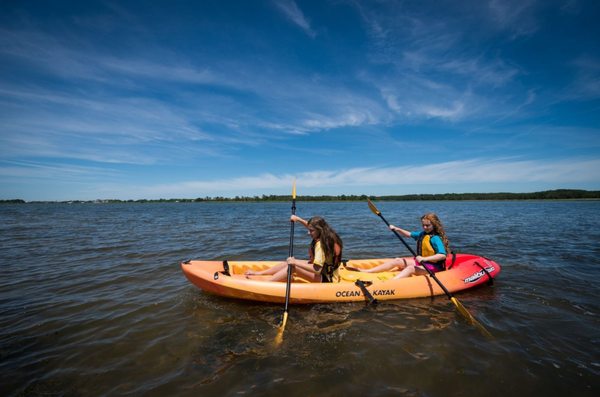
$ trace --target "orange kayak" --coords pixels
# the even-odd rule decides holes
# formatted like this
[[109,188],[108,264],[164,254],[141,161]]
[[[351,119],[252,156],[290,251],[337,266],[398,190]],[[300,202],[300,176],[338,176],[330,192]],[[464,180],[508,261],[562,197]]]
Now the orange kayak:
[[[339,270],[341,279],[340,283],[310,283],[303,279],[294,277],[290,292],[290,303],[295,304],[361,301],[368,299],[356,281],[361,280],[368,291],[376,300],[387,300],[426,297],[446,294],[429,275],[414,276],[401,279],[392,279],[397,272],[366,273],[357,270],[372,268],[390,259],[382,259],[366,259],[345,261]],[[249,279],[243,274],[247,271],[260,271],[280,263],[280,261],[212,261],[191,260],[181,263],[182,271],[191,283],[204,291],[224,297],[266,302],[281,303],[285,302],[286,282],[264,281],[270,276],[260,276]],[[445,271],[434,273],[439,281],[452,293],[491,283],[501,270],[497,263],[484,257],[468,254],[456,254],[448,258]]]

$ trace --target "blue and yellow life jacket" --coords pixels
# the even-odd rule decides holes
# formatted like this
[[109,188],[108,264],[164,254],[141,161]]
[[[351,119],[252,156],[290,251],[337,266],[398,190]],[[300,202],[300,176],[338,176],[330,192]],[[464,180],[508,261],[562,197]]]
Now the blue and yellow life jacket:
[[[422,233],[417,241],[417,255],[425,257],[431,256],[437,254],[433,246],[430,241],[432,237],[436,236],[438,235],[433,235]],[[445,259],[435,262],[428,262],[441,267],[442,269],[445,268]]]

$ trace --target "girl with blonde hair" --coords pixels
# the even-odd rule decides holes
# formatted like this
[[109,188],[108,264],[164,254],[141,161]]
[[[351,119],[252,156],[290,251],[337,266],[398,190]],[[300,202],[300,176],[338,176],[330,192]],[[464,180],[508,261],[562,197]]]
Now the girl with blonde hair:
[[390,229],[397,232],[405,237],[411,237],[417,241],[417,255],[414,259],[396,258],[373,268],[361,271],[365,272],[372,273],[386,271],[390,271],[396,268],[401,272],[395,276],[395,279],[418,275],[427,274],[426,266],[431,272],[437,272],[445,270],[446,255],[450,252],[448,239],[441,221],[435,213],[427,213],[421,217],[421,222],[423,231],[415,231],[411,232],[393,225],[388,226]]

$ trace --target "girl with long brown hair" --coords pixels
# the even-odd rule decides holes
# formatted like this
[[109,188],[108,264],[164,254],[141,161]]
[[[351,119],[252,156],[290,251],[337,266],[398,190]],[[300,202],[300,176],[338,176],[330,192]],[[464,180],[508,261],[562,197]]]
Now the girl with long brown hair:
[[289,257],[286,262],[281,263],[263,271],[257,272],[248,271],[245,274],[247,278],[260,275],[273,275],[267,281],[285,281],[287,278],[287,271],[288,265],[292,266],[293,273],[312,282],[339,282],[339,278],[338,269],[341,262],[343,245],[341,238],[329,224],[321,217],[316,216],[311,218],[307,221],[293,214],[290,219],[293,222],[300,222],[308,229],[308,233],[312,239],[309,249],[309,259],[305,260]]

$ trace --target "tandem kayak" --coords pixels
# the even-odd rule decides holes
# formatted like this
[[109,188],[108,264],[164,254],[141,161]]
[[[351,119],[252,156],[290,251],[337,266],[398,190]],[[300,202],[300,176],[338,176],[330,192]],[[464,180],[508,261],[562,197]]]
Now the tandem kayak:
[[[312,283],[295,276],[290,291],[290,303],[295,304],[361,301],[368,298],[356,281],[362,281],[368,292],[377,300],[388,300],[427,297],[446,294],[428,274],[399,279],[392,279],[397,272],[366,273],[349,269],[368,269],[376,266],[391,258],[373,259],[348,260],[339,268],[341,281],[337,283]],[[249,279],[243,274],[247,271],[260,271],[282,262],[279,261],[212,261],[190,260],[181,263],[182,272],[192,284],[206,292],[225,297],[256,301],[281,303],[285,301],[286,283],[261,280],[271,276],[262,276]],[[468,254],[453,254],[447,258],[446,270],[435,273],[439,281],[452,293],[491,283],[500,272],[501,268],[497,263],[484,257]]]

